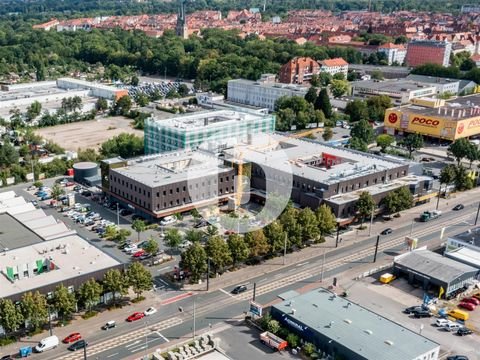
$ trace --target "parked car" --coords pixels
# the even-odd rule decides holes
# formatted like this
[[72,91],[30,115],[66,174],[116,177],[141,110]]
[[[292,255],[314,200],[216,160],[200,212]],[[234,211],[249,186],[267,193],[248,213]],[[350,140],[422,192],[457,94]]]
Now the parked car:
[[84,340],[79,340],[68,347],[68,350],[73,351],[80,350],[78,349],[83,349],[83,348],[88,346],[88,343]]
[[462,325],[458,323],[450,321],[450,322],[443,327],[442,328],[446,331],[451,332],[455,332],[462,327]]
[[448,356],[446,360],[468,360],[470,359],[466,356],[460,355],[454,355],[452,356]]
[[153,307],[150,307],[144,311],[144,315],[147,316],[155,314],[157,311],[158,310]]
[[421,309],[423,310],[418,310],[413,312],[414,317],[416,318],[420,318],[431,317],[432,315],[432,313],[428,310]]
[[56,348],[59,344],[59,340],[57,336],[53,335],[45,338],[41,340],[40,341],[35,348],[35,352],[39,353],[52,349]]
[[465,327],[462,327],[457,330],[456,334],[460,336],[464,336],[472,334],[474,332],[470,329]]
[[476,305],[473,304],[468,302],[462,302],[458,304],[458,307],[471,311],[475,310],[476,306]]
[[146,316],[145,315],[143,312],[135,312],[126,319],[127,322],[131,322],[136,321],[141,319]]
[[462,299],[462,302],[466,302],[474,304],[476,306],[480,305],[480,300],[474,297],[467,297]]
[[145,250],[141,249],[137,251],[132,254],[132,257],[137,258],[138,258],[145,254],[146,253]]
[[464,205],[463,204],[459,204],[455,206],[455,208],[454,206],[452,210],[457,211],[464,209]]
[[200,228],[208,226],[210,224],[205,220],[201,220],[201,221],[194,225],[194,228]]
[[132,253],[137,251],[138,249],[137,245],[133,243],[131,244],[130,244],[124,248],[124,251],[128,253]]
[[424,308],[421,306],[412,306],[407,308],[402,311],[406,314],[411,314],[415,312],[416,311],[421,310]]
[[387,235],[393,233],[393,229],[389,228],[385,229],[381,232],[381,235]]
[[172,216],[167,216],[160,221],[160,225],[163,226],[174,224],[177,220]]
[[437,319],[436,320],[434,324],[438,327],[443,327],[450,323],[450,321],[446,319],[439,318]]
[[190,241],[186,240],[182,242],[178,247],[181,249],[185,249],[191,246],[193,244]]
[[67,344],[72,343],[81,339],[82,338],[80,333],[76,332],[69,335],[62,340],[62,342]]
[[113,321],[109,321],[106,323],[100,328],[103,330],[108,330],[116,327],[116,322],[112,320]]
[[233,294],[239,294],[244,292],[247,291],[247,286],[245,285],[239,285],[235,287],[231,292]]

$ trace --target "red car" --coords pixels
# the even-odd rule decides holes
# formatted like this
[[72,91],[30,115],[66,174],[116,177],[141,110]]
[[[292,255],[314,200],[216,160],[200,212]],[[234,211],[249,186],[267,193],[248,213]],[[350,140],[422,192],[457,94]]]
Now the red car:
[[143,312],[135,312],[126,319],[129,322],[131,322],[142,319],[145,315]]
[[67,187],[73,186],[76,184],[73,182],[68,182],[64,185]]
[[75,342],[81,339],[82,337],[80,333],[72,333],[62,340],[63,343],[67,344]]
[[141,256],[145,254],[145,250],[142,249],[138,251],[133,254],[132,256],[136,258]]
[[476,306],[474,304],[467,302],[461,302],[458,306],[458,307],[463,308],[467,310],[471,311],[475,310]]
[[467,297],[469,298],[464,298],[463,297],[462,302],[467,302],[475,305],[476,306],[480,305],[480,300],[474,297]]

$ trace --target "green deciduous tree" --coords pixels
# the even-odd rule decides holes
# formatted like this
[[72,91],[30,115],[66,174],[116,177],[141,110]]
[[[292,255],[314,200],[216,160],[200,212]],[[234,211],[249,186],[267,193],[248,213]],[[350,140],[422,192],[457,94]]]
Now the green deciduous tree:
[[140,219],[137,219],[133,221],[131,226],[134,231],[137,232],[137,241],[140,242],[140,234],[145,231],[146,231],[146,225],[144,221]]
[[111,114],[114,115],[127,115],[130,110],[132,107],[132,101],[130,97],[131,96],[125,95],[113,102],[111,109]]
[[101,145],[100,151],[101,155],[107,158],[111,157],[120,156],[124,158],[135,157],[144,154],[144,147],[143,138],[138,137],[133,134],[122,133],[108,140]]
[[122,296],[126,294],[129,286],[128,282],[123,273],[116,269],[108,270],[104,275],[102,283],[105,291],[112,293],[112,301],[115,305],[117,298],[117,294],[120,294]]
[[305,96],[305,100],[310,103],[313,104],[314,104],[317,97],[317,90],[314,86],[310,87]]
[[19,159],[19,154],[11,143],[7,141],[6,140],[0,148],[0,168],[6,168],[13,164],[17,164]]
[[369,114],[367,105],[365,101],[357,99],[354,100],[349,102],[348,102],[345,109],[345,113],[349,115],[350,117],[350,122],[357,122],[361,120],[365,120],[368,119]]
[[231,264],[232,260],[231,253],[229,248],[226,242],[219,236],[213,236],[207,240],[205,247],[206,255],[211,259],[211,263],[216,273],[217,272],[224,269],[223,268],[228,265]]
[[42,108],[42,106],[40,102],[38,101],[34,101],[31,105],[27,107],[27,110],[26,115],[29,120],[33,120],[34,119],[41,114]]
[[393,105],[390,97],[386,95],[379,95],[381,96],[376,96],[368,98],[366,102],[367,103],[369,119],[378,122],[383,122],[386,109],[391,108]]
[[349,88],[349,84],[348,81],[339,79],[333,79],[331,82],[330,87],[330,91],[331,91],[333,96],[336,97],[340,97],[348,92]]
[[202,240],[203,234],[202,232],[194,229],[190,229],[186,231],[185,236],[185,240],[186,240],[192,243],[199,242]]
[[301,238],[303,242],[311,240],[317,240],[320,233],[319,231],[318,220],[314,212],[309,208],[305,208],[299,211],[297,220],[301,230]]
[[330,208],[325,204],[320,205],[315,212],[316,217],[317,217],[319,233],[322,241],[326,235],[330,233],[335,229],[337,223],[335,216]]
[[476,148],[475,145],[471,144],[468,139],[464,138],[462,138],[457,140],[448,147],[448,151],[456,158],[457,164],[458,166],[464,157],[465,159],[468,155],[469,156],[475,159]]
[[81,285],[78,290],[78,296],[79,300],[83,303],[89,312],[91,311],[92,307],[99,303],[100,297],[103,293],[103,289],[102,285],[95,280],[96,279],[91,278]]
[[103,98],[99,98],[96,102],[95,104],[95,108],[98,112],[102,112],[108,109],[108,104],[107,100]]
[[399,145],[405,148],[406,148],[409,153],[409,157],[411,158],[413,152],[423,147],[424,145],[423,139],[422,135],[418,134],[414,133],[416,134],[409,134],[404,137],[399,143]]
[[388,134],[381,134],[377,136],[376,140],[377,146],[379,146],[380,147],[382,152],[385,152],[388,147],[395,141],[395,138],[392,136]]
[[25,320],[29,322],[34,329],[40,328],[45,322],[47,318],[48,314],[48,307],[46,298],[41,294],[37,291],[35,293],[29,292],[25,293],[22,297],[20,304],[22,314]]
[[369,192],[363,191],[360,195],[355,205],[358,217],[360,218],[362,226],[365,219],[367,217],[371,216],[372,212],[373,212],[376,205],[371,194]]
[[413,204],[413,197],[408,188],[406,187],[402,187],[388,193],[386,197],[381,202],[385,207],[386,211],[391,214],[395,213],[411,208]]
[[168,247],[172,250],[178,248],[182,241],[182,237],[178,229],[174,228],[169,228],[166,233],[164,240],[167,247]]
[[181,254],[181,261],[182,267],[190,272],[192,281],[196,283],[207,270],[207,255],[205,249],[198,243],[193,243],[188,249]]
[[250,256],[255,257],[266,255],[270,250],[270,246],[266,237],[263,230],[259,229],[251,232],[246,233],[244,239],[250,251]]
[[459,166],[456,166],[455,182],[454,180],[456,189],[460,191],[467,190],[471,189],[473,186],[473,182],[471,178],[468,174],[467,169],[462,165],[458,165]]
[[243,262],[248,258],[249,254],[249,248],[244,239],[244,237],[238,234],[230,234],[227,240],[227,244],[231,254],[232,262],[234,268],[238,262]]
[[152,275],[140,262],[133,262],[127,269],[127,274],[128,283],[132,288],[138,299],[143,292],[151,289],[153,284]]
[[59,315],[63,318],[68,318],[75,311],[76,307],[76,301],[74,293],[70,292],[63,284],[56,286],[53,296],[52,300],[52,304]]
[[369,144],[373,141],[374,137],[374,130],[367,120],[360,120],[360,121],[353,125],[353,126],[351,130],[351,135],[353,138],[357,138],[366,143]]
[[295,245],[295,246],[300,247],[302,244],[302,230],[298,222],[298,210],[292,206],[288,206],[280,216],[279,220],[282,226],[283,230],[287,235],[288,240],[287,243],[287,247],[291,247]]
[[324,88],[322,88],[319,93],[314,105],[315,110],[321,110],[324,114],[326,118],[331,118],[333,113],[332,111],[332,107],[330,101],[327,90]]
[[325,127],[323,131],[322,136],[323,140],[328,141],[333,137],[333,131],[331,127]]
[[442,168],[439,178],[440,184],[443,184],[448,185],[454,182],[456,175],[456,169],[455,165],[449,164],[446,165],[446,166]]
[[65,190],[58,184],[56,184],[52,187],[51,192],[51,196],[54,200],[58,201],[59,197],[65,194]]
[[17,306],[9,299],[2,298],[0,301],[0,324],[4,329],[8,333],[15,331],[22,323],[24,319],[23,318],[22,313],[18,306]]
[[282,224],[278,221],[273,221],[264,228],[264,232],[267,239],[269,243],[270,247],[272,253],[276,253],[284,249],[285,239],[286,233],[283,228]]

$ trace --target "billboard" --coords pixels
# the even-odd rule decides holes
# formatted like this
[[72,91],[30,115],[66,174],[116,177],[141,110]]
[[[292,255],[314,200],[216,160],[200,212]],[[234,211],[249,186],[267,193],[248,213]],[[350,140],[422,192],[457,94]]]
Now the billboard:
[[262,306],[252,301],[251,300],[250,305],[249,312],[256,316],[261,317],[262,315]]
[[403,113],[393,109],[386,111],[384,121],[385,127],[402,131],[417,133],[424,135],[452,140],[475,135],[480,134],[480,117],[475,117],[465,120],[452,120],[437,116],[433,116],[411,113]]

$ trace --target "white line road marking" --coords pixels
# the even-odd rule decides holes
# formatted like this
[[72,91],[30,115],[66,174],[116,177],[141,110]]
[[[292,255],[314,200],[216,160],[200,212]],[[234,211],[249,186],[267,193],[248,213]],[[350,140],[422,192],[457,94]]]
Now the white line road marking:
[[149,346],[143,345],[137,348],[130,349],[131,353],[133,353],[139,351],[140,351],[147,348]]
[[303,265],[309,264],[309,261],[295,265],[298,267],[305,266]]
[[235,296],[234,296],[225,290],[223,289],[219,289],[220,291],[229,296],[233,298],[235,298]]
[[159,281],[167,287],[169,286],[169,284],[163,280],[162,279],[158,279]]
[[169,340],[158,331],[156,331],[156,334],[160,337],[166,342],[169,342]]
[[141,341],[142,340],[138,340],[134,342],[129,344],[125,345],[126,348],[131,347],[140,343]]
[[157,270],[158,272],[169,269],[170,267],[171,269],[171,266],[168,266],[161,268]]
[[118,353],[113,353],[115,354],[108,355],[107,358],[108,358],[118,355]]

